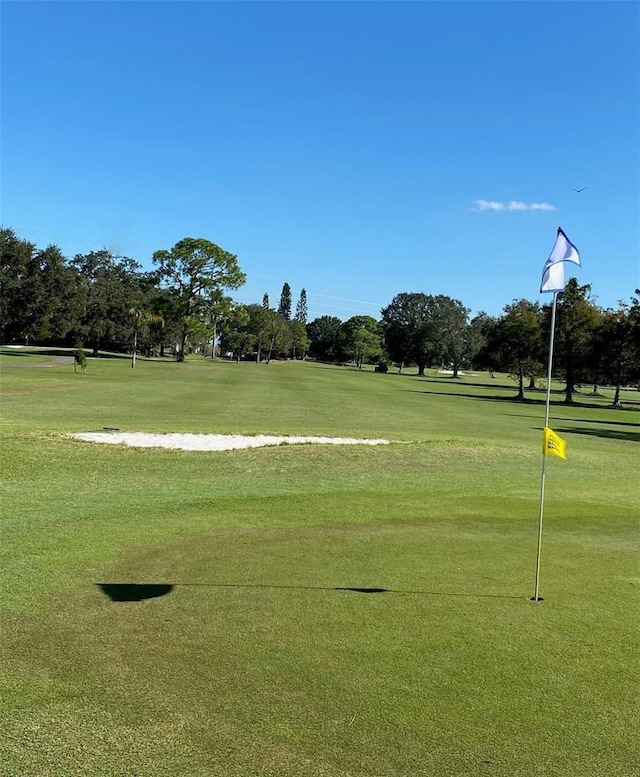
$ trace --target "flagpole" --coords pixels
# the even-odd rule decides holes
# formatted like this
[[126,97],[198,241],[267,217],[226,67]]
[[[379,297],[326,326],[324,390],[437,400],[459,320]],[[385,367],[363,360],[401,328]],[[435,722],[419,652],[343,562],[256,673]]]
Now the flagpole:
[[[541,482],[540,495],[539,518],[535,585],[535,593],[531,600],[535,601],[543,601],[539,596],[540,567],[544,502],[546,461],[547,457],[543,451],[542,460]],[[549,426],[549,416],[553,352],[557,299],[557,292],[554,291],[553,296],[550,339],[548,365],[544,429]]]

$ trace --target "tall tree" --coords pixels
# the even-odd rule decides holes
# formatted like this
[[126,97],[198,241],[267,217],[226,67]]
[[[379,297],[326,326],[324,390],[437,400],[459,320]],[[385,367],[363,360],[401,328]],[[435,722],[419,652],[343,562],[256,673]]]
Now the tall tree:
[[130,310],[141,304],[141,299],[145,291],[147,276],[139,272],[141,266],[132,259],[125,257],[114,257],[107,249],[74,257],[72,264],[80,274],[82,283],[84,298],[84,308],[78,331],[74,333],[78,338],[92,346],[93,355],[97,356],[101,348],[126,351],[130,343],[131,325]]
[[471,360],[472,366],[478,369],[485,369],[494,365],[487,353],[487,344],[496,319],[481,311],[470,321],[469,330],[469,336],[473,344],[472,349],[473,355]]
[[235,289],[244,284],[246,277],[239,267],[236,256],[224,250],[217,245],[205,239],[183,238],[170,251],[164,250],[156,251],[153,256],[153,262],[157,265],[161,280],[173,293],[173,300],[177,316],[181,323],[181,337],[178,361],[185,361],[190,322],[201,314],[206,298],[216,290],[227,288]]
[[205,318],[205,322],[209,328],[211,339],[211,358],[216,359],[216,342],[218,335],[218,327],[225,317],[229,316],[234,306],[233,298],[224,295],[220,289],[214,289],[205,296],[203,307],[203,311]]
[[155,314],[140,304],[132,307],[129,311],[133,328],[133,343],[132,350],[131,367],[135,368],[137,359],[138,341],[141,330],[145,327],[152,323],[163,324],[164,322],[161,315]]
[[494,367],[512,374],[518,382],[518,399],[525,399],[524,378],[533,373],[539,373],[544,356],[544,342],[542,324],[542,312],[538,303],[533,303],[523,298],[505,306],[503,316],[498,319],[492,334],[491,345],[494,356]]
[[247,330],[253,337],[253,343],[255,350],[256,357],[255,362],[259,363],[263,357],[263,352],[267,347],[269,339],[269,321],[270,313],[275,312],[268,308],[255,304],[250,304],[245,307],[249,319],[247,325]]
[[307,296],[305,288],[303,288],[300,293],[296,308],[295,320],[306,326],[308,313],[307,306]]
[[[566,383],[565,390],[565,403],[572,403],[576,384],[588,378],[588,360],[591,338],[599,318],[599,311],[590,298],[590,285],[579,286],[576,278],[570,278],[563,291],[558,295],[555,344],[554,359],[557,369],[563,376]],[[550,306],[547,306],[547,322],[550,318]]]
[[287,320],[277,311],[271,310],[267,312],[264,332],[266,336],[266,363],[269,364],[274,353],[287,353],[289,346],[289,341],[288,336],[289,332]]
[[431,315],[432,321],[432,332],[431,336],[434,343],[434,353],[438,354],[442,363],[450,365],[453,371],[453,377],[457,379],[459,369],[471,359],[473,342],[469,328],[468,316],[470,311],[459,300],[453,299],[445,295],[438,295],[433,298]]
[[294,319],[289,322],[289,338],[291,343],[292,357],[294,359],[298,358],[298,354],[303,359],[309,346],[309,340],[305,325],[296,319]]
[[285,282],[282,288],[278,309],[278,313],[288,322],[291,318],[292,301],[291,290],[289,284]]
[[34,305],[38,305],[43,292],[41,279],[37,270],[36,249],[35,245],[18,237],[13,230],[3,227],[0,231],[0,336],[2,342],[11,342],[18,339],[28,339],[30,335],[30,327],[34,317]]
[[383,344],[382,335],[379,324],[373,317],[366,315],[357,315],[349,319],[340,326],[340,340],[342,352],[346,358],[354,361],[356,367],[361,368],[363,363],[377,360],[383,355]]
[[51,245],[37,254],[38,267],[42,281],[43,293],[39,310],[37,312],[39,322],[37,339],[58,342],[62,341],[76,328],[83,309],[83,298],[80,277],[74,268],[70,267],[59,248],[55,245]]
[[592,340],[593,351],[599,358],[599,368],[600,374],[606,383],[615,387],[612,407],[622,407],[620,396],[622,386],[631,382],[640,376],[640,367],[634,334],[633,305],[633,300],[631,305],[621,302],[618,310],[607,310],[603,312],[602,317],[595,329]]
[[268,293],[265,292],[263,296],[262,303],[262,307],[265,309],[269,309],[270,307],[269,297]]
[[242,356],[252,351],[255,344],[255,336],[249,329],[250,316],[246,307],[242,305],[235,305],[228,316],[227,315],[221,325],[220,340],[221,350],[225,353],[230,353],[235,357],[236,361],[240,362]]
[[321,361],[339,361],[341,352],[340,339],[340,331],[342,322],[338,317],[330,316],[321,316],[307,325],[307,331],[309,338],[309,354]]
[[433,297],[420,293],[402,293],[395,296],[389,306],[382,310],[381,326],[384,334],[386,349],[392,360],[401,365],[405,363],[416,363],[418,367],[418,375],[422,376],[427,365],[440,359],[442,344],[435,339],[433,315]]
[[147,299],[148,307],[154,318],[149,322],[147,349],[151,351],[157,349],[161,358],[165,356],[165,350],[169,344],[175,344],[180,336],[180,324],[173,300],[173,293],[168,289],[155,286],[150,292]]

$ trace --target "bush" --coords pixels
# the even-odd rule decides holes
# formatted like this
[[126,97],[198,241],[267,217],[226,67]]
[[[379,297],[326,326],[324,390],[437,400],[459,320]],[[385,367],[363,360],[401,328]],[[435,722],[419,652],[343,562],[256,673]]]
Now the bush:
[[386,362],[379,362],[375,367],[375,372],[383,373],[387,373],[388,371],[388,366]]
[[79,342],[74,353],[74,369],[80,366],[82,372],[86,372],[86,367],[87,361],[85,353],[84,354],[83,343]]

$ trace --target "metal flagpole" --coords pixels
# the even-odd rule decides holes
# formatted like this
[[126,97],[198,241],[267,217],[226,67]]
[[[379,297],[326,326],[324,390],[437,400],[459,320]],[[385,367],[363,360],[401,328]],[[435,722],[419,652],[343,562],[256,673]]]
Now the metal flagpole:
[[[543,450],[542,461],[541,484],[540,496],[539,519],[536,566],[535,593],[531,600],[535,601],[543,601],[539,596],[539,586],[542,534],[544,502],[545,483],[546,455]],[[550,340],[547,379],[547,388],[545,414],[544,428],[546,429],[549,424],[549,415],[553,351],[556,313],[557,292],[554,292],[553,296]]]

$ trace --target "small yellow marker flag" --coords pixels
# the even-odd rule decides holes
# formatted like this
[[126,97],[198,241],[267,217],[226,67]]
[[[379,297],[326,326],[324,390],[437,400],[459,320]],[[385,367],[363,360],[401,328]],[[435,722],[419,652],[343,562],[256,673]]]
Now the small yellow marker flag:
[[567,444],[565,440],[548,427],[545,427],[543,431],[543,455],[554,455],[566,460],[566,448]]

